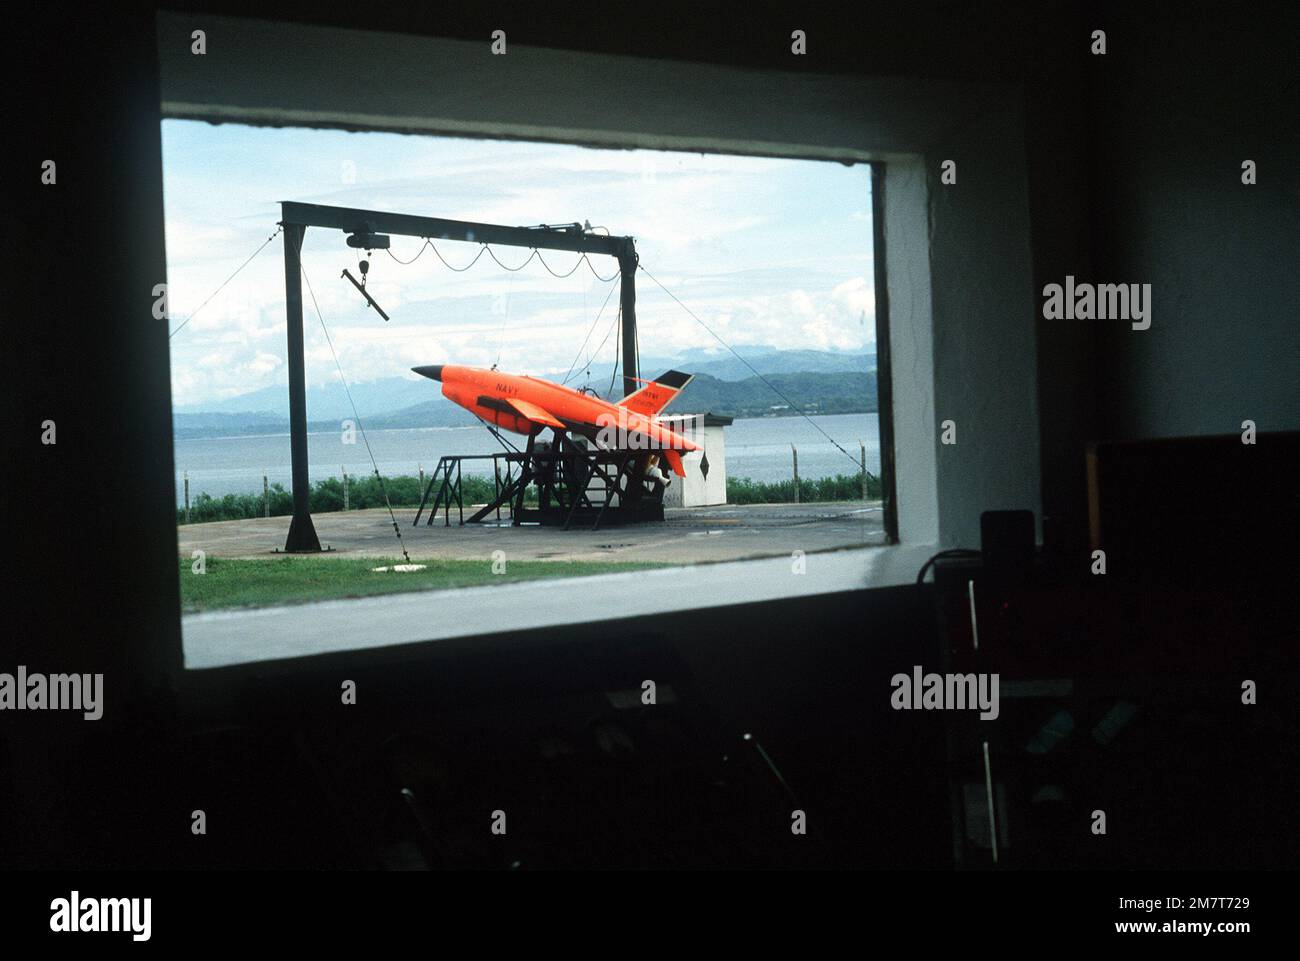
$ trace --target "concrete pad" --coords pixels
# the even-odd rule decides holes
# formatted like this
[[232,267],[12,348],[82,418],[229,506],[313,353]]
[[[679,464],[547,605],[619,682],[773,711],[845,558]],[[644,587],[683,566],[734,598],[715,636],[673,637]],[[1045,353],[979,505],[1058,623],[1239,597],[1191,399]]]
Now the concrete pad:
[[[736,560],[788,554],[797,549],[809,553],[884,544],[880,502],[849,501],[792,505],[754,505],[667,509],[665,521],[595,530],[522,525],[512,528],[504,511],[502,522],[461,526],[443,526],[441,518],[432,526],[411,526],[416,512],[410,508],[395,510],[404,546],[412,559],[483,559],[502,549],[511,560],[642,561],[682,564]],[[222,558],[267,558],[283,547],[289,524],[288,516],[184,525],[178,527],[179,555],[187,560],[195,549]],[[314,514],[314,521],[321,544],[334,549],[324,557],[401,557],[401,548],[386,509]]]

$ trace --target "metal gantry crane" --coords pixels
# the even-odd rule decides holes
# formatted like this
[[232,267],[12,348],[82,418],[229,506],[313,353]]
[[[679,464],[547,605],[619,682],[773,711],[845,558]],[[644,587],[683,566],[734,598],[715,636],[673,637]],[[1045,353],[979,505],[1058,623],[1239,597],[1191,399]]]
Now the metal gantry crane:
[[287,350],[291,446],[293,514],[284,550],[290,553],[316,553],[322,551],[310,512],[303,322],[301,248],[308,226],[344,231],[350,247],[370,250],[387,248],[389,235],[417,237],[430,241],[447,240],[614,256],[619,266],[624,397],[638,389],[635,302],[635,275],[638,261],[633,238],[593,234],[577,223],[561,226],[513,227],[369,210],[285,201],[281,203],[286,287]]

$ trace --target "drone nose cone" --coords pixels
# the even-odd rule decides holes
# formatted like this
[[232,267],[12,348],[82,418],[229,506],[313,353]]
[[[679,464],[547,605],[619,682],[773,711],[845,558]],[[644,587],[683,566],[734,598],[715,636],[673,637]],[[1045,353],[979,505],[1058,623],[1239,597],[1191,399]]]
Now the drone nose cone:
[[421,375],[438,381],[442,380],[443,365],[431,365],[411,368],[414,372]]

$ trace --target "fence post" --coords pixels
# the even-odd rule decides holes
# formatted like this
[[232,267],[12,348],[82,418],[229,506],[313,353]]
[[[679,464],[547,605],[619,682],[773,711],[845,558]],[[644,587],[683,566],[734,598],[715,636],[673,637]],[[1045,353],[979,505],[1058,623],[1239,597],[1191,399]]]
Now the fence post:
[[800,486],[798,468],[797,448],[792,444],[793,467],[794,487],[794,503],[800,503]]
[[342,469],[343,495],[343,510],[346,511],[349,509],[349,493],[348,476],[346,472],[346,468],[345,465]]
[[861,473],[862,495],[863,501],[868,500],[868,482],[865,457],[865,443],[860,439],[860,459]]
[[264,474],[263,478],[264,494],[264,517],[269,518],[270,516],[269,489],[268,477]]
[[190,507],[189,486],[188,473],[183,471],[184,487],[184,511],[185,523],[190,523]]

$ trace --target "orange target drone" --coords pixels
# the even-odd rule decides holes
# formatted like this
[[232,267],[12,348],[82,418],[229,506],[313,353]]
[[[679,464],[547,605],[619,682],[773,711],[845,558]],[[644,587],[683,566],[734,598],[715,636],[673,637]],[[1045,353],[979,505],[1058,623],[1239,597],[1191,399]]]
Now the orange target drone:
[[[547,428],[583,436],[603,450],[644,451],[644,467],[651,470],[660,458],[678,477],[686,477],[683,456],[702,447],[653,419],[688,385],[693,376],[672,370],[644,383],[643,387],[614,403],[585,390],[580,390],[532,376],[508,374],[496,370],[454,365],[432,365],[412,368],[416,373],[440,382],[443,395],[491,425],[532,438]],[[664,484],[671,480],[668,471],[659,470]],[[707,462],[701,461],[701,470],[707,474]]]

